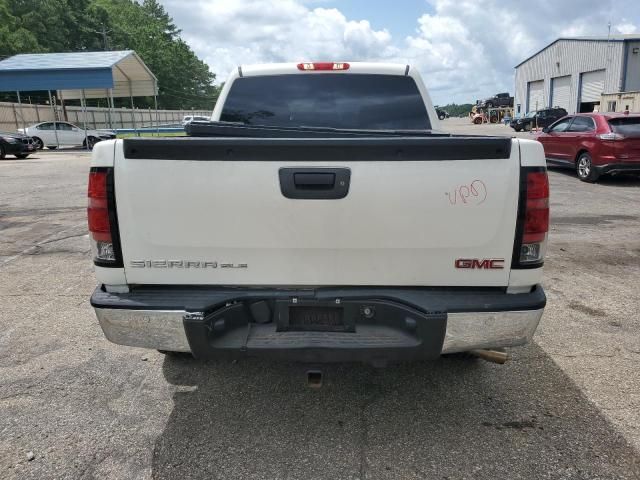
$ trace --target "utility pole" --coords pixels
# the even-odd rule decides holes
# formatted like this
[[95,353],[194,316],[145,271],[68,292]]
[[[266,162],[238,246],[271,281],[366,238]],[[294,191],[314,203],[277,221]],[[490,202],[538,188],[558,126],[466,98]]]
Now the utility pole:
[[606,57],[607,65],[607,69],[611,61],[611,48],[610,50],[611,44],[611,23],[610,19],[608,23],[607,44],[607,59]]
[[[606,62],[607,62],[606,66],[607,70],[610,68],[611,64],[612,45],[611,40],[611,20],[609,19],[607,26],[608,31],[607,36],[607,47]],[[622,91],[624,84],[625,78],[621,76],[618,87],[618,91]],[[600,109],[602,112],[602,105],[600,105]]]
[[108,36],[109,33],[112,33],[112,30],[107,30],[105,25],[103,22],[102,26],[102,30],[93,30],[93,32],[98,34],[102,36],[103,40],[103,43],[104,51],[109,51],[109,47]]

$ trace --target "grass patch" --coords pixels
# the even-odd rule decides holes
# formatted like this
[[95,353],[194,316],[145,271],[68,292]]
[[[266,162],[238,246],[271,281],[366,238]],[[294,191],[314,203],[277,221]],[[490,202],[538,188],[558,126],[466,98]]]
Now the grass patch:
[[138,134],[132,133],[127,133],[117,134],[117,138],[122,139],[126,138],[141,137],[171,137],[186,136],[186,132],[170,132],[164,133],[160,132],[158,135],[156,132],[142,132]]

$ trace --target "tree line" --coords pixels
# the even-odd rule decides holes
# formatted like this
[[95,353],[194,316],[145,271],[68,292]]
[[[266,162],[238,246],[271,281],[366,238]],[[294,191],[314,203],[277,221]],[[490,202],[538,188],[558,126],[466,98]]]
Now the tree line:
[[458,104],[452,103],[454,104],[449,104],[438,107],[448,112],[451,117],[467,116],[471,110],[473,106],[472,104]]
[[[0,58],[22,53],[41,53],[109,50],[135,50],[157,78],[159,87],[158,106],[164,109],[212,109],[219,90],[214,84],[215,76],[206,63],[200,60],[180,36],[180,31],[162,5],[156,0],[145,0],[140,3],[133,0],[0,0]],[[136,99],[136,106],[153,107],[153,99],[149,98]],[[116,104],[127,105],[130,99],[116,99]],[[39,97],[34,91],[34,97]]]

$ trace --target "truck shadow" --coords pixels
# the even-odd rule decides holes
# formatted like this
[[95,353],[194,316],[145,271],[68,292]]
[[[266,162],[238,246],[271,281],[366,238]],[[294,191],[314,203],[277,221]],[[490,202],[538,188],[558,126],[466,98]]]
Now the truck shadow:
[[251,360],[201,363],[190,359],[166,358],[162,369],[167,380],[176,386],[173,409],[165,429],[156,442],[152,462],[154,478],[440,478],[568,478],[639,478],[640,458],[571,381],[536,344],[515,351],[515,360],[503,366],[462,359],[450,359],[389,367],[380,371],[360,365],[330,365],[324,368],[325,384],[320,390],[311,390],[305,385],[304,366]]

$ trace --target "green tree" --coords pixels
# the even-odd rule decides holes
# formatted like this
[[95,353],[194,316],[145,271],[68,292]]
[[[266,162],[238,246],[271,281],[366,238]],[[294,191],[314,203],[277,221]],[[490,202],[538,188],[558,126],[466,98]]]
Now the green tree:
[[35,35],[22,25],[21,19],[13,15],[6,1],[0,1],[0,58],[2,58],[27,51],[36,52],[42,50]]
[[155,0],[145,0],[141,5],[131,0],[93,0],[94,8],[101,8],[107,13],[112,31],[110,35],[111,47],[115,49],[132,49],[138,53],[158,79],[159,87],[159,105],[163,108],[199,108],[212,109],[218,91],[213,84],[215,77],[206,64],[199,59],[190,48],[180,37],[180,31],[162,6]]
[[449,104],[439,107],[448,112],[451,117],[467,116],[471,110],[473,104],[458,104],[452,103],[454,104]]
[[[162,5],[156,0],[145,0],[141,3],[131,0],[0,0],[0,57],[21,53],[88,51],[102,50],[107,47],[112,50],[134,50],[157,77],[159,86],[158,102],[161,108],[188,108],[211,109],[219,92],[213,84],[215,76],[180,37],[180,31]],[[152,106],[153,99],[136,99],[136,104],[140,106]],[[123,104],[128,103],[128,99],[118,101]],[[107,46],[102,31],[106,33]]]
[[91,50],[99,49],[99,38],[93,33],[96,26],[93,18],[87,15],[87,9],[91,0],[4,0],[13,15],[19,19],[21,25],[29,31],[37,40],[42,52],[57,52]]

